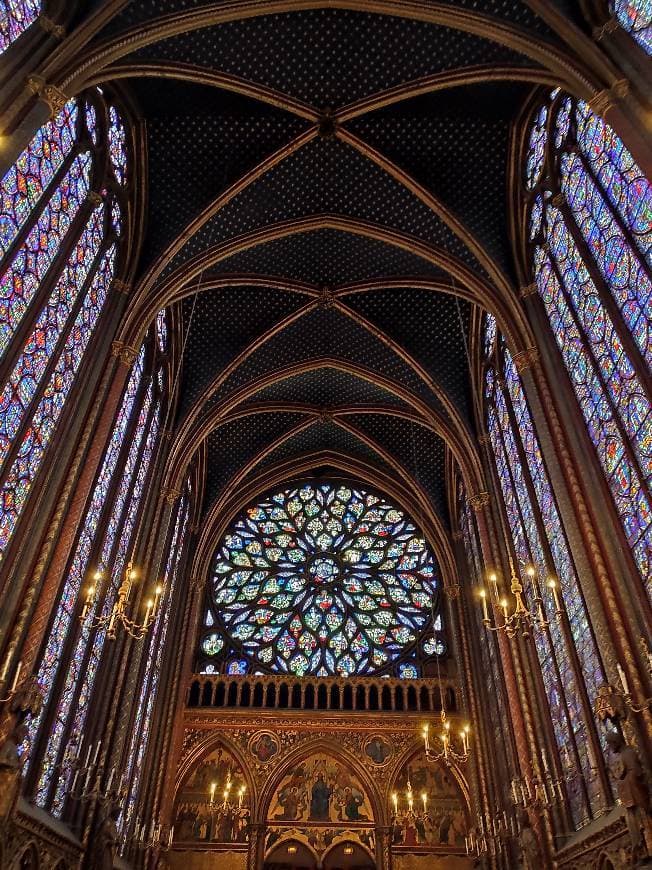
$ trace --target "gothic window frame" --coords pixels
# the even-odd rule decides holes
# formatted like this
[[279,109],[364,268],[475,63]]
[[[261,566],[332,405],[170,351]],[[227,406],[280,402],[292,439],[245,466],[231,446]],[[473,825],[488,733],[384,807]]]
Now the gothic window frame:
[[[80,408],[87,378],[78,377],[102,347],[105,328],[118,304],[115,282],[121,271],[130,225],[132,185],[119,186],[110,173],[104,139],[107,134],[108,105],[115,105],[125,123],[129,117],[117,93],[92,88],[69,100],[65,107],[41,128],[21,154],[27,160],[16,162],[4,177],[17,184],[21,170],[28,173],[14,195],[18,203],[33,199],[21,223],[15,225],[0,264],[0,278],[9,281],[12,274],[19,274],[23,256],[29,256],[28,240],[58,198],[63,184],[79,160],[89,163],[87,188],[40,278],[34,277],[34,291],[4,342],[4,348],[0,361],[0,377],[5,393],[18,376],[20,366],[40,365],[27,402],[10,438],[0,470],[0,487],[5,487],[30,432],[35,413],[42,413],[48,439],[39,456],[36,469],[27,481],[27,493],[7,535],[1,562],[5,577],[20,548],[20,530],[26,528],[42,498],[40,482],[47,479],[47,457],[55,454],[64,442]],[[73,138],[42,186],[38,180],[38,194],[30,193],[36,163],[56,158],[49,144],[39,150],[35,143],[48,141],[47,130],[70,129],[70,123],[57,124],[60,117],[71,117],[71,111],[75,118]],[[70,300],[68,273],[76,277],[83,240],[93,238],[88,235],[93,219],[101,211],[100,242]],[[100,301],[94,321],[87,321],[92,314],[91,293]],[[134,143],[127,141],[126,161],[131,162]],[[88,122],[91,110],[96,120],[94,137]],[[44,334],[56,336],[50,345],[42,345]],[[76,345],[82,348],[72,363],[68,361]],[[113,218],[120,213],[120,226],[116,228]],[[107,278],[99,279],[102,268]],[[25,190],[21,200],[18,190]]]
[[[221,620],[219,604],[215,601],[212,588],[213,568],[220,547],[228,533],[245,514],[247,509],[256,507],[282,491],[286,493],[305,485],[312,486],[327,485],[335,487],[344,486],[364,491],[396,507],[415,528],[415,534],[421,536],[433,560],[436,584],[432,608],[435,620],[429,615],[423,628],[412,641],[405,645],[400,654],[386,664],[357,675],[379,677],[418,678],[432,675],[437,658],[442,659],[449,655],[441,592],[443,588],[438,561],[434,549],[409,513],[389,495],[370,484],[330,474],[327,478],[291,478],[283,484],[279,484],[271,491],[261,493],[242,507],[236,516],[232,517],[215,547],[215,553],[211,559],[210,575],[197,638],[195,658],[195,671],[203,673],[220,673],[233,676],[249,674],[271,674],[299,680],[303,677],[289,669],[285,671],[278,670],[255,659],[237,639],[229,636],[228,628]],[[204,641],[220,632],[224,635],[222,644],[215,654],[207,654],[203,647]],[[423,647],[427,644],[434,647],[433,626],[436,626],[437,639],[434,651],[430,653]],[[416,668],[416,673],[409,676],[403,672],[407,666]],[[307,678],[316,677],[315,671],[309,670],[303,675]],[[338,674],[317,674],[317,676],[336,677]]]
[[[649,192],[649,183],[616,134],[582,102],[557,89],[549,94],[542,93],[524,126],[523,166],[531,166],[533,117],[543,111],[547,115],[535,162],[538,172],[528,178],[527,169],[520,172],[520,199],[523,210],[522,233],[526,268],[542,309],[542,328],[550,338],[550,353],[559,360],[558,379],[573,411],[579,435],[605,496],[605,508],[612,513],[614,530],[633,575],[640,578],[637,593],[644,608],[652,602],[652,481],[644,469],[650,458],[641,434],[652,425],[650,358],[643,352],[651,346],[652,322],[645,318],[645,298],[637,280],[649,294],[652,283],[652,265],[645,260],[652,248],[652,230],[635,235],[628,226],[627,215],[639,221],[641,212],[633,211],[637,184]],[[572,200],[573,181],[568,168],[574,165],[582,169],[590,195]],[[601,204],[602,225],[586,238],[589,227],[599,225],[588,213]],[[588,209],[582,222],[574,211],[575,201]],[[564,261],[559,252],[564,238],[570,241]],[[602,344],[591,338],[588,330],[602,331]],[[610,268],[609,247],[621,253]],[[579,255],[584,269],[571,270]],[[583,138],[578,146],[578,127],[583,124]],[[565,277],[571,272],[578,276],[569,284]],[[612,168],[619,159],[624,171]],[[556,332],[551,317],[561,325]]]
[[[521,581],[528,606],[533,610],[536,591],[526,575],[526,564],[537,565],[543,558],[545,575],[539,578],[539,587],[548,598],[545,609],[549,615],[554,612],[553,600],[543,584],[549,575],[557,580],[564,605],[563,615],[557,620],[553,617],[545,631],[536,633],[537,682],[543,700],[559,694],[559,720],[552,729],[550,743],[563,763],[562,770],[570,765],[575,774],[569,782],[570,817],[577,830],[602,813],[612,800],[605,778],[599,742],[603,736],[596,726],[590,693],[596,694],[599,687],[605,680],[605,670],[580,582],[580,571],[575,563],[544,454],[541,449],[534,416],[528,402],[523,383],[513,362],[510,370],[515,372],[530,420],[541,468],[553,505],[558,527],[555,533],[563,537],[562,555],[568,560],[571,573],[566,586],[565,578],[561,577],[543,515],[530,464],[505,376],[506,359],[511,357],[504,337],[496,332],[490,352],[485,354],[481,364],[483,421],[491,440],[492,459],[491,472],[498,496],[498,508],[506,534],[506,545],[517,575]],[[588,683],[589,674],[585,674],[569,615],[576,595],[586,619],[586,636],[596,658],[599,679]],[[494,400],[489,396],[489,389],[501,392],[501,401],[507,410],[509,427],[516,449],[516,462],[509,462],[511,454]],[[520,544],[527,553],[527,560],[522,564],[504,489],[505,484],[509,489]],[[533,525],[523,512],[522,497],[527,499]],[[576,698],[581,720],[573,715],[570,698]],[[483,323],[483,337],[492,316],[486,314]],[[504,484],[501,478],[501,465],[510,479]],[[496,456],[496,449],[502,454],[502,460]],[[518,465],[520,472],[516,474],[513,465]],[[569,673],[574,685],[568,686]],[[498,429],[498,444],[493,440]],[[490,423],[491,413],[497,422]]]

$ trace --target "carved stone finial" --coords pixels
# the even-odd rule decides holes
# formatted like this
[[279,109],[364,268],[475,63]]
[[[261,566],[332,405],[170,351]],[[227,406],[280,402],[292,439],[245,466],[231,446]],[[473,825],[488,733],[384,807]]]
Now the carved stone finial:
[[490,504],[490,495],[488,491],[485,491],[469,496],[468,502],[475,512],[481,512]]
[[535,365],[538,360],[538,350],[534,347],[530,347],[513,355],[513,359],[516,370],[519,374],[534,365]]
[[128,367],[132,366],[138,354],[137,349],[131,347],[120,341],[112,341],[111,352],[112,356],[117,357],[122,364]]
[[66,34],[65,28],[44,14],[40,14],[37,20],[42,30],[58,39],[63,39]]
[[600,42],[606,36],[615,32],[619,29],[619,23],[616,17],[612,15],[602,26],[596,26],[593,30],[593,36],[596,41]]
[[538,285],[534,282],[530,284],[520,288],[520,298],[526,298],[530,296],[536,295],[538,291]]

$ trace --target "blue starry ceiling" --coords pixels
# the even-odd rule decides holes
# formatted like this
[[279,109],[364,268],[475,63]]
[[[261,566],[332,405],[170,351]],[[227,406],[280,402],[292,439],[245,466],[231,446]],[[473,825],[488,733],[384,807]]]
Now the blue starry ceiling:
[[[178,322],[186,335],[177,423],[192,410],[207,418],[226,406],[234,416],[211,433],[206,443],[206,509],[222,496],[234,480],[248,479],[302,455],[346,455],[382,474],[416,477],[446,524],[445,443],[428,428],[405,419],[415,413],[475,432],[467,355],[473,311],[450,268],[488,284],[497,273],[517,283],[508,224],[508,171],[512,129],[532,91],[531,76],[542,72],[538,62],[491,39],[491,22],[545,44],[559,44],[547,23],[522,0],[446,0],[440,5],[483,17],[482,36],[431,22],[346,9],[320,8],[236,18],[237,0],[131,0],[106,26],[96,42],[112,40],[137,27],[116,65],[124,79],[145,128],[148,213],[137,273],[174,281],[184,296]],[[155,34],[158,17],[176,13],[177,32],[144,45],[137,34]],[[500,69],[497,80],[478,82],[470,71]],[[205,12],[205,26],[194,30],[184,14]],[[569,0],[554,0],[564,15]],[[228,5],[231,21],[219,22]],[[336,415],[322,420],[319,409]],[[201,268],[194,262],[212,254]]]

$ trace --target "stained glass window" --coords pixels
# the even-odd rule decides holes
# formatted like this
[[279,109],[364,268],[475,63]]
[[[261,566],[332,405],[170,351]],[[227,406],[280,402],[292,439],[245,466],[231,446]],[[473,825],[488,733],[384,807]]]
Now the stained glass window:
[[41,9],[41,0],[0,0],[0,55],[39,17]]
[[[550,575],[558,577],[572,639],[571,646],[559,620],[553,618],[547,631],[537,633],[535,639],[545,689],[550,706],[553,729],[561,754],[576,759],[577,777],[569,782],[569,797],[575,822],[578,827],[603,809],[605,797],[593,772],[594,764],[589,752],[588,730],[593,728],[591,708],[595,701],[598,687],[604,683],[605,677],[572,558],[519,375],[507,347],[501,345],[502,370],[498,373],[490,366],[486,372],[487,425],[491,440],[508,523],[511,531],[518,574],[522,579],[530,604],[538,597],[551,598],[545,584]],[[527,577],[526,566],[534,566],[535,579]],[[574,663],[575,655],[579,663],[579,672]],[[554,607],[550,599],[547,607]]]
[[110,160],[117,180],[122,184],[125,182],[127,168],[126,145],[126,131],[118,110],[112,105],[109,111],[109,128],[108,132]]
[[147,748],[150,735],[153,711],[158,689],[162,662],[172,606],[186,535],[189,512],[188,498],[184,497],[179,506],[164,574],[162,579],[164,591],[158,616],[154,625],[144,668],[124,773],[124,782],[129,794],[126,809],[122,818],[122,826],[128,828],[132,819],[140,785],[144,755]]
[[9,373],[0,390],[0,561],[4,557],[65,406],[66,401],[104,307],[114,274],[117,251],[116,243],[106,235],[107,212],[119,213],[120,207],[110,183],[103,187],[101,196],[90,197],[90,179],[99,172],[104,160],[88,142],[91,125],[95,132],[94,144],[100,142],[96,111],[88,104],[80,114],[77,101],[69,101],[54,119],[42,126],[3,180],[0,213],[0,352]]
[[542,157],[540,174],[532,181],[529,165],[540,160],[540,112],[534,124],[526,168],[532,256],[536,283],[598,459],[601,464],[637,568],[652,601],[652,411],[650,405],[650,364],[652,360],[652,187],[615,132],[584,103],[555,91],[545,108],[549,134],[554,136],[554,161],[549,165]]
[[630,33],[648,54],[652,55],[652,4],[647,0],[612,0],[611,6],[615,15],[622,27]]
[[414,648],[431,625],[432,601],[438,587],[435,564],[429,548],[410,519],[383,497],[346,484],[318,483],[286,489],[253,506],[235,522],[221,544],[214,563],[211,607],[204,624],[211,627],[200,641],[200,669],[205,669],[207,656],[226,654],[226,673],[242,673],[249,669],[295,674],[344,675],[397,672],[398,665]]
[[157,316],[157,337],[159,349],[164,354],[167,350],[167,314],[165,309],[162,309]]

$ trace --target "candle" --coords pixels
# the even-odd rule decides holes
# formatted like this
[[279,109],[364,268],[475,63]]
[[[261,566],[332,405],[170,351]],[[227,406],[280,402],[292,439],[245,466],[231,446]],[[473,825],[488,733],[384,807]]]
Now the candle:
[[468,857],[469,853],[469,840],[468,836],[465,836],[465,844],[466,854]]
[[546,774],[549,774],[549,768],[546,754],[544,748],[542,748],[541,751],[541,756],[544,770]]
[[89,766],[90,758],[92,749],[92,745],[89,743],[86,759],[84,764],[84,768],[87,769]]
[[481,589],[479,594],[481,598],[483,610],[483,619],[485,622],[489,622],[489,616],[487,603],[486,596],[486,590]]
[[514,803],[517,804],[518,802],[517,782],[515,778],[512,781],[512,792]]
[[240,788],[238,797],[239,797],[238,807],[241,808],[242,806],[243,798],[245,791],[245,787],[244,785]]
[[394,809],[395,816],[398,812],[398,796],[396,792],[392,793],[392,798]]
[[625,695],[629,695],[629,688],[628,683],[625,672],[623,668],[619,662],[617,662],[616,666],[619,678]]
[[77,782],[79,774],[79,771],[77,770],[74,775],[71,787],[71,792],[74,792]]
[[171,844],[173,840],[174,830],[174,825],[169,829],[168,845],[172,845]]
[[98,740],[95,750],[95,751],[92,764],[95,765],[97,762],[100,749],[101,741]]
[[149,623],[154,604],[150,598],[146,604],[146,610],[144,623],[146,627]]
[[494,573],[492,573],[489,578],[490,580],[491,586],[495,600],[498,600],[498,588],[497,575]]
[[558,584],[554,578],[550,578],[548,582],[548,587],[552,590],[553,594],[555,608],[557,612],[561,611],[561,607],[558,588]]
[[10,653],[7,653],[3,665],[2,672],[0,678],[1,681],[4,682],[7,676],[10,664]]
[[214,803],[214,799],[216,790],[216,784],[217,783],[213,782],[210,787],[210,804]]
[[113,781],[115,774],[115,767],[113,767],[110,773],[106,791],[110,792]]
[[14,693],[16,689],[22,669],[22,661],[19,661],[15,672],[13,682],[11,688],[11,692]]
[[429,727],[426,723],[423,728],[423,734],[426,753],[429,749]]
[[427,811],[427,793],[423,792],[421,796],[422,797],[423,807],[423,811],[425,815]]
[[508,617],[508,605],[507,601],[504,597],[500,603],[505,621],[507,621]]

